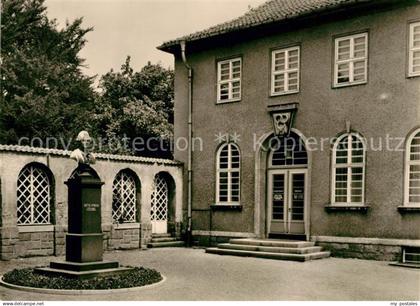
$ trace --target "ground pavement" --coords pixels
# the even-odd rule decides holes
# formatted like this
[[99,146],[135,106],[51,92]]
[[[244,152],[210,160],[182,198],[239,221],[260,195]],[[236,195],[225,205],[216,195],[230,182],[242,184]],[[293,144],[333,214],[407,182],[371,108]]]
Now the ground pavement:
[[[293,262],[206,254],[203,249],[171,248],[109,252],[104,255],[106,260],[117,260],[124,265],[143,266],[156,269],[166,276],[166,281],[159,285],[133,292],[92,295],[59,295],[41,294],[17,291],[0,287],[0,300],[170,300],[389,300],[397,301],[420,300],[420,270],[391,266],[386,262],[351,259],[331,258],[306,262]],[[47,264],[51,260],[58,260],[54,257],[39,257],[0,262],[0,275],[16,267],[22,267]]]

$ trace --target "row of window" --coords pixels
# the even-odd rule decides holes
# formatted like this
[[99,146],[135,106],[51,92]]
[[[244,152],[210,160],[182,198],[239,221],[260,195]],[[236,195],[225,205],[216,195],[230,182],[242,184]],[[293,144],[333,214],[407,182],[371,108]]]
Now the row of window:
[[[347,36],[334,39],[334,76],[333,81],[334,87],[340,87],[358,84],[362,84],[367,82],[368,59],[368,32]],[[276,50],[271,52],[271,87],[270,92],[272,96],[295,93],[299,92],[300,82],[300,45]],[[241,88],[242,58],[236,58],[219,61],[217,65],[217,99],[218,103],[238,101],[241,99]],[[409,25],[408,70],[408,76],[420,76],[420,22],[416,22]]]
[[[331,197],[332,204],[341,205],[363,205],[365,201],[366,143],[358,133],[344,133],[336,139],[333,147]],[[240,151],[238,145],[234,143],[226,143],[219,148],[216,159],[216,183],[216,198],[218,204],[238,205],[240,201],[240,184],[241,180],[240,171]],[[405,167],[405,193],[404,205],[420,206],[420,127],[410,135],[407,140]],[[286,140],[280,143],[286,144],[271,151],[269,158],[269,167],[286,167],[295,166],[306,167],[308,159],[306,150],[302,141],[297,135],[292,133],[290,141]]]
[[[28,165],[23,168],[18,177],[17,184],[17,225],[25,225],[51,224],[51,215],[53,195],[53,180],[52,173],[45,166],[33,163]],[[140,201],[140,184],[136,175],[131,170],[122,170],[116,176],[113,182],[112,190],[113,194],[112,199],[112,218],[114,223],[130,223],[138,221],[138,215],[137,211]],[[166,209],[161,209],[162,206],[167,206],[168,202],[168,184],[165,178],[160,174],[156,174],[154,182],[154,188],[151,197],[151,220],[159,220],[166,217]]]

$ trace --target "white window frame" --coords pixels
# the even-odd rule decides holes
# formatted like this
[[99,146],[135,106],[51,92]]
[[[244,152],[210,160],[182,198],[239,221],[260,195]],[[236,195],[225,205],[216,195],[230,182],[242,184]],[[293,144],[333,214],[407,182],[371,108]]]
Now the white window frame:
[[[240,205],[241,191],[241,152],[238,146],[234,143],[226,143],[221,145],[216,155],[216,205]],[[228,201],[220,201],[220,184],[219,186],[220,174],[223,172],[228,173],[227,182],[228,189],[227,193]],[[238,201],[232,201],[232,175],[231,177],[232,172],[238,172],[239,185],[238,196]],[[228,168],[220,168],[220,154],[227,145],[228,147]],[[232,146],[234,146],[239,153],[239,164],[238,168],[232,168]]]
[[[366,180],[365,182],[366,172],[366,143],[363,137],[362,137],[357,133],[352,132],[350,133],[346,133],[337,138],[335,142],[333,147],[332,162],[332,171],[331,175],[332,179],[331,190],[331,205],[340,206],[365,206],[365,188]],[[336,202],[336,168],[347,168],[347,202]],[[362,198],[361,202],[352,202],[351,200],[352,168],[363,168],[362,181]],[[359,163],[352,163],[352,146],[354,142],[350,141],[352,136],[356,137],[360,140],[363,145],[363,162]],[[340,143],[346,136],[348,138],[347,159],[347,163],[341,163],[337,164],[337,148]]]
[[406,142],[405,155],[405,168],[404,201],[404,206],[415,207],[420,207],[420,201],[419,203],[415,202],[409,202],[409,185],[410,181],[409,177],[410,173],[410,166],[413,165],[420,165],[420,160],[416,161],[412,161],[410,160],[411,144],[413,140],[418,133],[420,133],[420,128],[417,128],[409,135]]
[[[291,139],[296,139],[298,143],[293,143],[294,145],[292,153],[292,164],[276,165],[273,164],[273,159],[274,155],[277,151],[277,148],[271,148],[269,155],[269,167],[272,168],[307,168],[309,163],[309,155],[304,141],[301,136],[296,133],[292,132],[291,132],[289,137],[295,137]],[[306,154],[306,162],[305,164],[295,163],[295,162],[298,158],[295,157],[295,153],[301,153],[303,152],[307,153]],[[277,138],[284,142],[279,146],[279,150],[285,150],[285,146],[287,146],[288,142],[287,144],[288,139],[284,138]],[[304,149],[301,151],[295,150],[297,145],[299,149]],[[287,151],[289,151],[288,148]]]
[[414,47],[414,27],[420,26],[420,21],[416,22],[414,22],[409,24],[409,56],[408,71],[408,75],[409,77],[420,76],[420,71],[418,72],[414,72],[414,52],[420,52],[420,46],[416,47]]
[[[137,199],[138,192],[136,184],[136,178],[133,174],[126,170],[122,170],[118,172],[114,178],[112,186],[112,206],[111,204],[112,216],[113,222],[118,224],[129,223],[133,223],[137,222],[137,209],[138,197]],[[132,209],[130,206],[129,210],[133,210],[133,218],[129,220],[124,220],[121,222],[117,219],[114,218],[114,196],[119,196],[127,194],[124,189],[125,185],[121,182],[126,180],[130,180],[133,184],[133,189],[131,190],[134,194],[134,203],[127,203],[127,199],[119,200],[121,209],[122,215],[124,215],[124,213],[130,205],[130,204],[134,204]],[[115,194],[116,188],[116,184],[118,184],[119,189],[117,190],[118,194]]]
[[[368,32],[367,32],[346,36],[335,38],[334,43],[334,87],[342,87],[360,84],[366,84],[368,77],[368,65],[369,41]],[[338,60],[338,46],[340,41],[350,40],[350,58],[345,60]],[[365,46],[366,44],[365,55],[366,56],[362,57],[354,58],[354,40],[361,37],[365,37],[366,41]],[[354,62],[364,60],[365,66],[365,80],[359,81],[354,81]],[[338,83],[338,65],[348,63],[349,63],[349,81],[344,83]]]
[[[239,57],[229,59],[220,61],[217,62],[217,103],[220,104],[231,102],[240,101],[242,93],[242,81],[241,83],[242,75],[242,59],[243,58]],[[226,80],[221,80],[221,66],[226,63],[229,63],[229,78]],[[240,65],[240,76],[237,78],[233,78],[232,73],[233,75],[233,70],[232,63],[239,61]],[[228,92],[229,99],[221,99],[221,86],[227,83],[229,87]],[[239,97],[235,98],[232,97],[233,93],[232,88],[232,84],[235,82],[239,82]]]
[[[281,49],[273,50],[271,54],[271,90],[270,92],[271,96],[285,95],[287,94],[298,93],[300,90],[300,46],[295,46]],[[275,56],[280,53],[285,53],[285,68],[282,70],[275,71]],[[298,51],[298,60],[297,64],[298,64],[297,68],[288,69],[289,59],[289,53],[292,51]],[[275,80],[275,76],[279,75],[284,74],[284,90],[280,92],[276,92],[274,84]],[[297,74],[297,90],[289,90],[289,74],[294,72],[298,73]]]
[[[29,169],[30,173],[30,184],[28,189],[27,187],[27,191],[29,191],[30,215],[30,221],[25,223],[19,222],[19,218],[17,218],[17,226],[43,226],[51,224],[51,212],[52,192],[53,188],[50,177],[46,171],[41,167],[33,164],[29,164],[24,167],[19,174],[18,178],[17,187],[17,198],[19,203],[19,192],[22,192],[19,188],[19,183],[20,177],[23,173],[24,170]],[[46,201],[48,204],[44,212],[46,215],[46,222],[36,222],[35,219],[36,212],[34,206],[35,208],[35,192],[33,180],[34,180],[34,174],[35,169],[43,174],[45,178],[47,184],[45,188],[48,195]],[[19,210],[18,204],[17,202],[17,210]]]

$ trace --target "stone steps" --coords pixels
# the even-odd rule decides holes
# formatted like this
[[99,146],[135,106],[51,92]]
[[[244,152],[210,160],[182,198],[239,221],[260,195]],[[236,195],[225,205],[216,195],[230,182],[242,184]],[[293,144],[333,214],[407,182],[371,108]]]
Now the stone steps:
[[173,237],[172,238],[170,234],[154,234],[153,233],[151,242],[148,243],[148,248],[152,248],[171,247],[181,247],[185,246],[185,245],[184,241],[178,240],[176,239],[178,238]]
[[151,242],[148,244],[148,248],[154,248],[171,247],[184,247],[185,245],[184,241],[172,241],[170,242]]
[[272,259],[282,260],[297,261],[302,261],[300,262],[317,259],[326,258],[330,256],[330,252],[319,252],[308,254],[303,254],[281,253],[268,252],[254,251],[247,251],[230,249],[208,248],[207,247],[206,252],[207,253],[222,255],[230,255],[237,256],[252,257]]
[[170,233],[163,233],[161,234],[152,234],[152,237],[155,238],[165,238],[172,237]]
[[230,239],[229,243],[234,244],[246,245],[261,246],[281,247],[290,248],[311,247],[315,246],[315,242],[303,241],[290,240],[274,239]]
[[330,257],[330,252],[322,251],[322,247],[315,246],[315,242],[300,241],[273,239],[230,239],[229,243],[220,244],[216,247],[207,248],[206,253],[222,255],[228,255],[250,257],[264,258],[282,260],[298,261],[302,262],[310,260],[325,258]]
[[167,237],[157,238],[153,237],[152,240],[154,242],[168,242],[177,241],[177,239],[173,237]]
[[225,249],[234,249],[248,251],[260,251],[265,252],[282,253],[305,254],[311,253],[320,252],[322,251],[322,247],[315,246],[309,247],[284,247],[262,246],[246,245],[236,244],[225,243],[223,244],[218,244],[218,248]]

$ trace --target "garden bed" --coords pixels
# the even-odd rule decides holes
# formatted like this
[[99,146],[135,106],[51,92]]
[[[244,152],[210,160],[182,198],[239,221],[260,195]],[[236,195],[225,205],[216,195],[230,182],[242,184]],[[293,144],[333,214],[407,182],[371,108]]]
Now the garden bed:
[[34,268],[15,269],[3,275],[3,281],[10,284],[27,287],[49,289],[81,290],[96,290],[119,289],[145,286],[159,282],[164,278],[162,276],[158,271],[141,267],[134,267],[133,269],[126,272],[114,275],[102,276],[84,280],[72,279],[59,276],[46,276],[34,272]]

